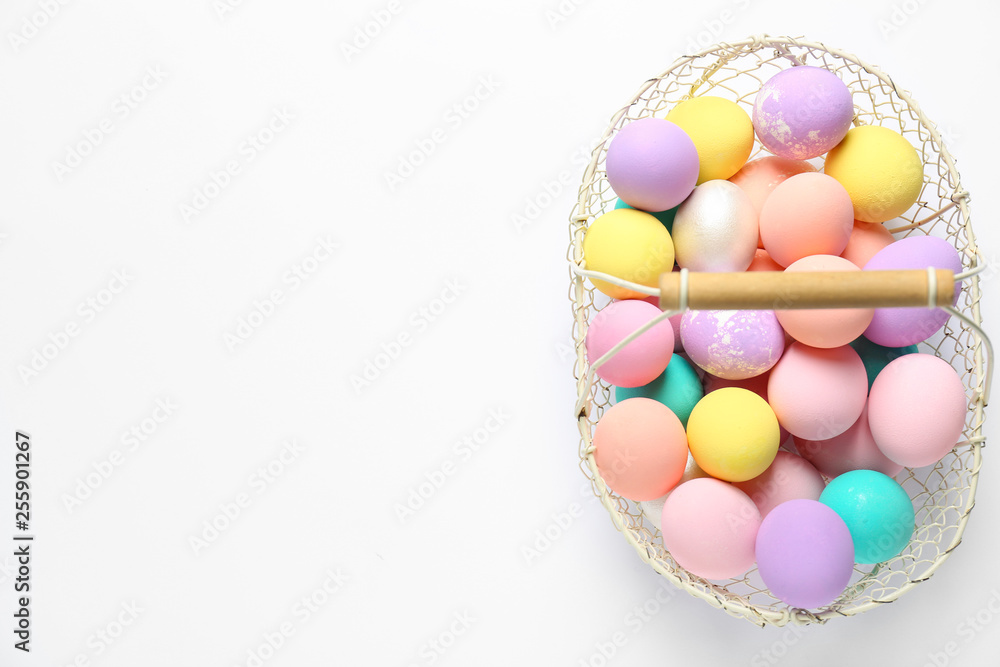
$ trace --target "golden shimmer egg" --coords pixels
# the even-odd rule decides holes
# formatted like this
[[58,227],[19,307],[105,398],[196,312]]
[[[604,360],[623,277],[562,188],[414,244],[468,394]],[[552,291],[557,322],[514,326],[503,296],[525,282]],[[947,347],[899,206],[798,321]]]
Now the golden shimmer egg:
[[745,271],[753,260],[758,243],[758,215],[748,195],[738,186],[728,180],[711,180],[696,187],[693,193],[678,207],[673,223],[672,234],[678,266],[694,271],[725,272]]

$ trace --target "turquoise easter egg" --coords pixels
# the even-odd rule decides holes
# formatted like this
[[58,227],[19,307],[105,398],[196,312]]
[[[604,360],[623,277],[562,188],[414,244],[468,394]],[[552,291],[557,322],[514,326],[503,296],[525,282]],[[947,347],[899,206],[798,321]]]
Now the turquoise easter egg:
[[672,410],[686,428],[688,419],[694,407],[705,394],[697,373],[685,359],[677,354],[673,354],[665,371],[650,383],[635,388],[615,387],[615,398],[617,403],[633,397],[646,397],[662,403]]
[[913,534],[915,515],[912,503],[907,493],[895,480],[879,472],[871,470],[853,470],[838,476],[829,483],[820,496],[819,501],[834,510],[846,523],[853,539],[855,550],[855,561],[860,564],[876,564],[894,557],[907,546]]
[[869,390],[880,371],[892,361],[904,355],[918,353],[917,345],[911,345],[896,348],[882,346],[874,343],[862,336],[848,344],[860,355],[864,364],[868,379]]
[[[672,228],[674,220],[678,207],[673,208],[658,212],[649,212],[655,217],[666,227],[667,231],[672,233]],[[619,198],[616,202],[615,209],[626,208],[633,208]]]

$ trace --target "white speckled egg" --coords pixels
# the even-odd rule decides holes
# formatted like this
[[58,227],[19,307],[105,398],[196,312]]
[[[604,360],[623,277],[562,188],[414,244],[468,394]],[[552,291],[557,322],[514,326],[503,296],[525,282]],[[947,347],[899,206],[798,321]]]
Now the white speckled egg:
[[693,271],[716,272],[741,272],[746,270],[753,259],[758,243],[758,216],[750,197],[738,186],[726,180],[710,180],[696,187],[694,191],[678,208],[672,230],[676,260],[679,266]]

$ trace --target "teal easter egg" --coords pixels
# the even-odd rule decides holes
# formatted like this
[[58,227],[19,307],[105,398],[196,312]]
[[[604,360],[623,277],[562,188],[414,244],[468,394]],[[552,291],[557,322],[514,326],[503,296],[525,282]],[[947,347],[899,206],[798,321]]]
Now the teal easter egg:
[[869,390],[880,371],[892,361],[904,355],[918,353],[917,345],[912,345],[896,348],[882,346],[872,342],[862,336],[848,344],[860,355],[864,364],[868,378]]
[[823,491],[819,500],[837,513],[847,525],[855,545],[855,561],[860,564],[876,564],[896,556],[907,546],[914,530],[915,514],[911,500],[903,488],[893,479],[879,472],[871,470],[853,470],[834,478]]
[[687,361],[677,354],[673,354],[665,371],[650,383],[635,388],[615,387],[615,402],[621,402],[632,397],[646,397],[662,403],[672,410],[686,428],[688,419],[694,407],[705,394],[697,373]]
[[[655,217],[666,227],[667,231],[672,233],[672,228],[675,215],[678,207],[675,207],[661,212],[649,212]],[[616,202],[615,209],[626,208],[633,208],[619,198]]]

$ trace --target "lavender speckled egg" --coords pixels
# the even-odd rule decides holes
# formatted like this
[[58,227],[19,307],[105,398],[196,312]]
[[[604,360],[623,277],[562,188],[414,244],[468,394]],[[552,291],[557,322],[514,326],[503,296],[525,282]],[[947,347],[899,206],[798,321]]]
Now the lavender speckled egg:
[[784,333],[773,311],[753,310],[724,310],[720,311],[688,311],[682,317],[680,331],[686,353],[693,362],[712,375],[726,379],[735,380],[750,378],[765,373],[777,363],[784,349],[785,338]]
[[806,66],[796,66],[778,73],[765,82],[758,93],[754,103],[753,124],[757,135],[763,145],[774,154],[782,157],[804,160],[820,156],[839,144],[850,128],[854,113],[852,94],[836,74],[822,68]]
[[725,180],[709,180],[695,188],[692,194],[677,208],[672,231],[676,260],[679,266],[694,271],[717,272],[741,272],[747,270],[754,257],[758,239],[758,214],[749,196],[737,185]]
[[700,165],[696,147],[691,138],[675,123],[661,118],[642,118],[628,123],[613,138],[608,148],[606,160],[607,180],[619,198],[633,208],[655,213],[676,207],[692,192],[697,181]]
[[[932,310],[925,307],[909,308],[886,308],[876,309],[872,321],[863,334],[865,338],[879,345],[896,348],[919,343],[929,338],[943,326],[950,316],[947,312],[938,308]],[[929,266],[941,269],[949,269],[957,273],[962,272],[962,262],[957,250],[944,239],[930,236],[912,236],[897,241],[887,246],[874,255],[865,266],[864,270],[924,269]],[[962,283],[956,282],[954,294],[956,302],[960,293]]]

